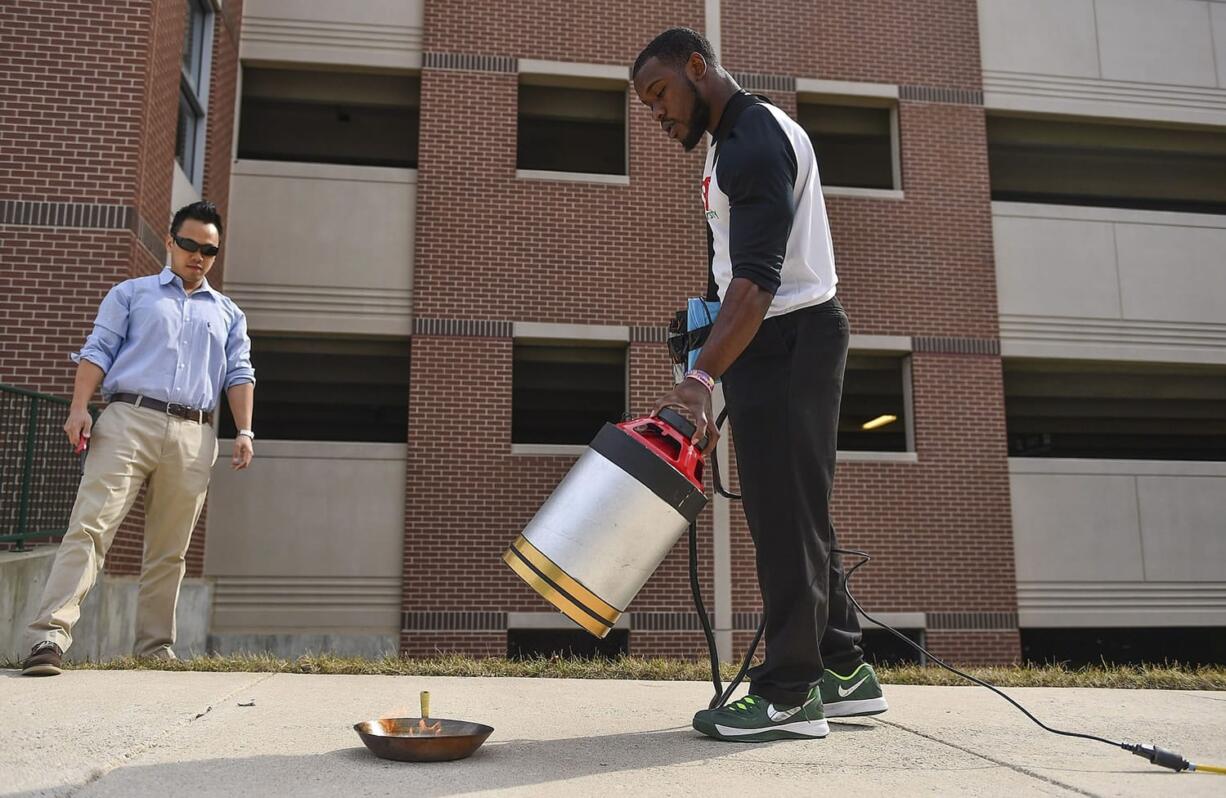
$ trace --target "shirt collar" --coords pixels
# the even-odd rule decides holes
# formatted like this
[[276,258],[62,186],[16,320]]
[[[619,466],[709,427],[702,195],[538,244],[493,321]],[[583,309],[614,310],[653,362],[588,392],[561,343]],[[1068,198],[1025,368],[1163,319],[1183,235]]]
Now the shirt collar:
[[[174,284],[186,293],[186,290],[180,277],[167,265],[159,275],[159,282],[161,285]],[[203,292],[212,295],[214,292],[205,276],[201,285],[193,294]]]
[[748,107],[759,102],[759,98],[742,89],[728,99],[713,137],[716,143],[720,142],[725,139],[734,126],[740,114]]

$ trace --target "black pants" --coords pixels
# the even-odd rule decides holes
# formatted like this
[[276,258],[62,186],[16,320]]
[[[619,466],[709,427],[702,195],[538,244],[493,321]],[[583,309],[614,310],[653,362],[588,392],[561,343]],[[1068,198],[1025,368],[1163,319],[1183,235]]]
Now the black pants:
[[847,596],[841,561],[831,550],[837,545],[829,510],[835,466],[838,421],[849,336],[848,318],[836,298],[825,303],[765,320],[752,342],[723,376],[725,398],[732,426],[744,510],[756,550],[757,573],[764,606],[766,654],[764,662],[749,672],[752,693],[783,706],[801,704],[826,667],[837,668],[861,661],[859,622]]

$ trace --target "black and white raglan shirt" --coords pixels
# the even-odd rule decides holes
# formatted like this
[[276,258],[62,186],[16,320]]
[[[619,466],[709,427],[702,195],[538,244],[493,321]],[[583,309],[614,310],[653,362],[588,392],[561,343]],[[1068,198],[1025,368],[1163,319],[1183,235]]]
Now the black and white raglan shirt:
[[813,147],[805,130],[784,112],[760,98],[741,91],[728,100],[707,155],[702,185],[703,202],[709,229],[711,279],[721,300],[725,298],[732,279],[743,276],[774,295],[766,319],[827,301],[836,295],[836,279],[831,236]]

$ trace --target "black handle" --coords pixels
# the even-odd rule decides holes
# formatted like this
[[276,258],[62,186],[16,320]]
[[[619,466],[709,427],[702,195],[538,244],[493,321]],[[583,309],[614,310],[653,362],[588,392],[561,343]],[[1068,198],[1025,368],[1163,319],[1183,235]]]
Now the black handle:
[[658,413],[657,417],[662,421],[668,424],[687,438],[692,439],[696,431],[696,426],[678,412],[670,408],[664,408]]

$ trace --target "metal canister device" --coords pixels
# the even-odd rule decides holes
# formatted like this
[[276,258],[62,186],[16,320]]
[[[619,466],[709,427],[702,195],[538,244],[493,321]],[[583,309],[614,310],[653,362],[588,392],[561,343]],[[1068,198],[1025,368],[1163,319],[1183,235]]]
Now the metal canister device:
[[690,442],[696,427],[678,413],[666,408],[655,417],[642,417],[614,425],[607,423],[502,558],[528,584],[565,615],[597,638],[604,638],[707,502],[702,486],[703,462],[701,449]]

